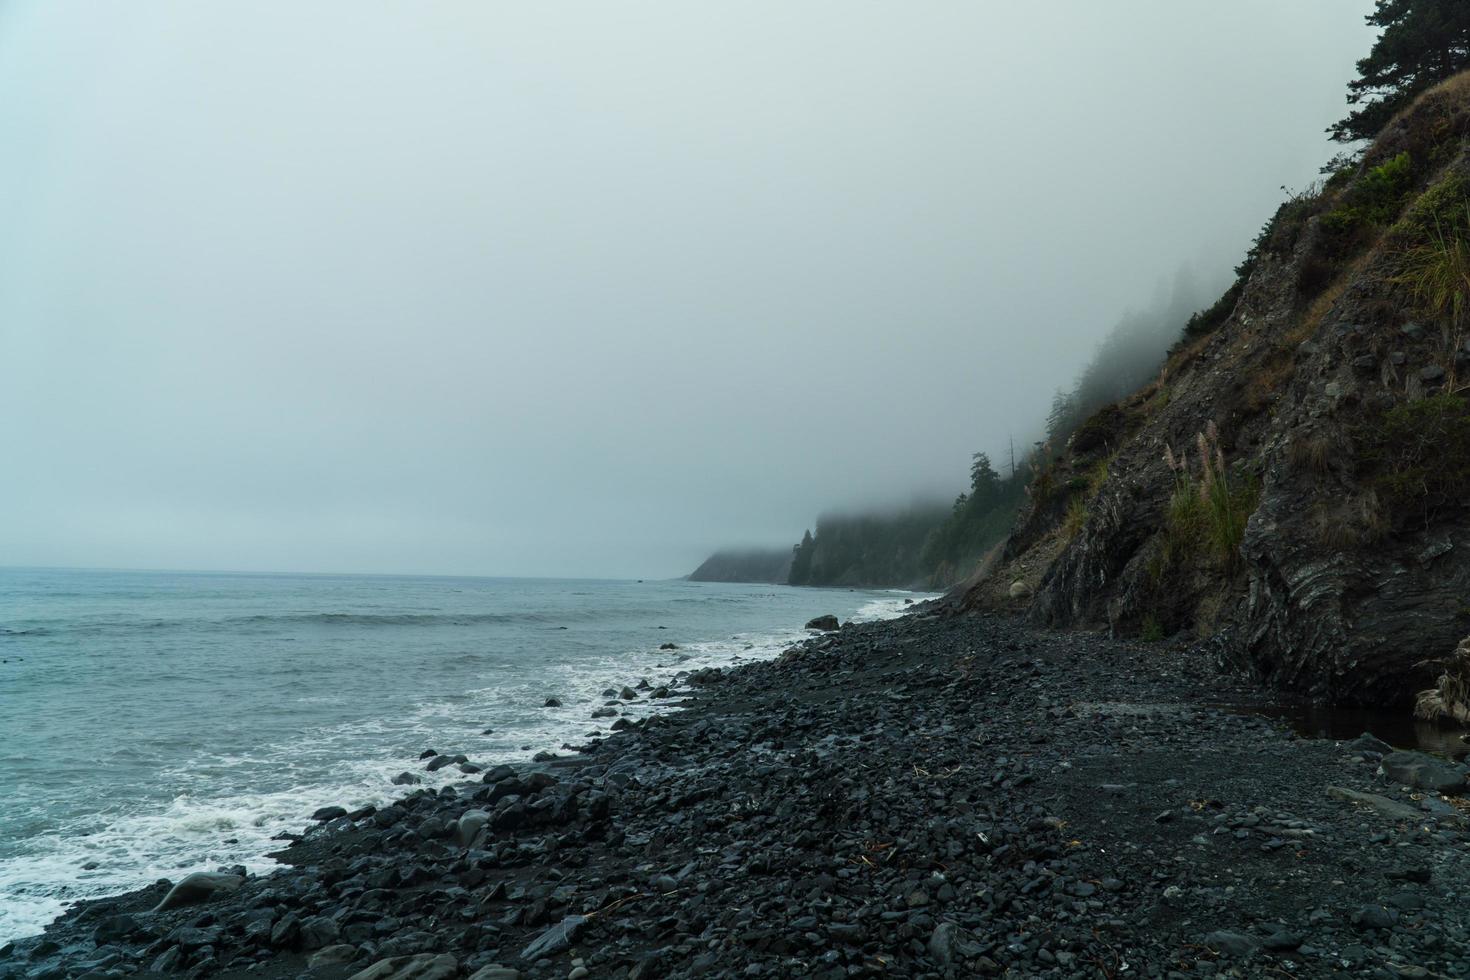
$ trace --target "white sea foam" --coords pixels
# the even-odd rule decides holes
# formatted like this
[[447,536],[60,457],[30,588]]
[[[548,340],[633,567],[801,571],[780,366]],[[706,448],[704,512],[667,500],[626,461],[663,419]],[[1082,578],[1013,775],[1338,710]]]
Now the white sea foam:
[[[0,862],[0,942],[38,933],[73,901],[117,893],[194,871],[241,865],[252,873],[265,873],[278,865],[266,855],[285,846],[275,835],[301,831],[314,810],[329,805],[353,807],[387,804],[406,790],[389,782],[396,773],[410,770],[431,788],[466,780],[452,765],[433,774],[386,742],[427,745],[429,740],[454,739],[433,748],[466,755],[479,765],[528,760],[535,752],[584,741],[589,734],[609,735],[614,718],[591,719],[591,710],[615,701],[620,716],[635,719],[679,709],[677,702],[644,698],[630,704],[602,693],[646,680],[654,687],[675,682],[682,673],[706,667],[727,667],[772,658],[812,634],[802,629],[786,629],[680,644],[678,650],[632,650],[574,664],[549,664],[535,680],[492,686],[417,703],[392,722],[365,731],[363,724],[339,725],[303,732],[300,741],[259,747],[255,752],[194,759],[159,773],[160,783],[188,789],[164,805],[94,814],[85,824],[62,826],[31,840],[23,852]],[[868,600],[851,618],[863,622],[893,618],[922,596],[897,592]],[[228,773],[246,779],[268,770],[291,784],[263,792],[230,791]],[[549,695],[560,699],[562,707],[540,707]],[[486,721],[495,726],[492,734],[482,732]]]

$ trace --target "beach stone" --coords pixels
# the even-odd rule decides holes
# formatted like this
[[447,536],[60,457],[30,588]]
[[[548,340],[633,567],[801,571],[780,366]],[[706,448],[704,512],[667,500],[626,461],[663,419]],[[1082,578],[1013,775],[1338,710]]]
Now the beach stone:
[[1259,940],[1243,934],[1221,930],[1207,934],[1204,938],[1204,944],[1210,948],[1237,959],[1243,959],[1248,957],[1257,950],[1260,944]]
[[1399,917],[1396,911],[1377,904],[1370,904],[1364,906],[1352,915],[1352,923],[1362,929],[1385,930],[1392,929],[1398,922]]
[[1346,750],[1357,752],[1372,752],[1381,756],[1390,754],[1394,751],[1393,747],[1370,733],[1365,732],[1343,746]]
[[637,698],[637,693],[631,688],[625,685],[618,694],[619,698],[626,700],[633,700]]
[[835,615],[827,614],[811,619],[806,623],[804,628],[808,629],[826,631],[837,631],[840,627],[839,621]]
[[1421,752],[1399,751],[1385,756],[1380,764],[1387,777],[1405,785],[1450,795],[1457,794],[1465,788],[1465,778],[1463,770]]
[[349,980],[449,980],[459,973],[458,961],[450,954],[422,953],[410,956],[401,956],[380,960],[352,976]]
[[123,914],[105,917],[97,926],[93,933],[94,940],[97,944],[102,945],[118,940],[124,939],[140,930],[139,922],[131,915]]
[[1326,793],[1330,797],[1367,806],[1389,819],[1400,820],[1417,821],[1421,815],[1415,808],[1380,795],[1362,792],[1335,786],[1327,786]]
[[153,960],[149,968],[151,972],[165,974],[175,972],[183,963],[183,950],[178,946],[171,946]]
[[574,915],[567,917],[557,924],[544,932],[524,948],[521,954],[521,959],[532,962],[543,957],[554,955],[569,948],[587,921],[584,916]]
[[1426,904],[1423,894],[1413,891],[1405,890],[1389,895],[1385,900],[1385,904],[1406,911],[1416,911],[1424,908]]
[[193,950],[217,944],[221,937],[222,931],[217,925],[204,928],[185,926],[174,930],[166,937],[170,941],[175,942],[181,947],[187,950]]
[[324,947],[313,953],[308,959],[308,968],[319,969],[348,963],[357,958],[360,951],[356,946],[349,944],[337,944]]
[[1013,599],[1020,599],[1029,597],[1032,593],[1031,587],[1024,580],[1015,580],[1008,589],[1008,596]]
[[414,774],[405,771],[393,776],[390,781],[394,785],[417,785],[422,782],[421,778]]
[[595,710],[590,714],[593,719],[608,717],[614,717],[618,715],[618,711],[614,708],[610,707],[602,707]]
[[271,930],[270,937],[270,946],[281,948],[294,946],[299,941],[300,931],[300,919],[294,914],[289,914],[275,923]]
[[1262,942],[1264,948],[1274,951],[1287,951],[1299,948],[1305,942],[1302,934],[1282,929],[1269,934]]
[[482,830],[492,820],[492,814],[487,811],[479,809],[471,809],[462,814],[456,825],[456,839],[460,846],[467,847],[471,845]]
[[943,968],[952,965],[954,958],[954,948],[956,925],[951,922],[943,922],[935,927],[927,944],[927,951],[936,964]]
[[316,916],[302,921],[300,928],[300,943],[304,950],[318,950],[333,945],[340,938],[340,928],[334,920],[325,916]]
[[317,809],[312,815],[312,820],[319,822],[328,822],[346,816],[348,811],[344,807],[338,806],[327,806]]
[[502,966],[498,964],[490,964],[470,975],[469,980],[519,980],[521,975],[518,970]]
[[551,708],[557,708],[562,706],[562,702],[556,697],[548,697],[544,703],[544,707]]
[[243,876],[232,874],[197,872],[187,876],[171,888],[165,896],[151,911],[157,912],[208,901],[217,894],[226,894],[236,892],[244,882]]

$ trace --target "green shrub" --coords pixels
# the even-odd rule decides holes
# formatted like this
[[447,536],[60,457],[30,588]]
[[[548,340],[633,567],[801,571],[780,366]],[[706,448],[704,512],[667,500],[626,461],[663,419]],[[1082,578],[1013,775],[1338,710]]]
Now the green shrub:
[[1196,444],[1200,472],[1197,480],[1192,473],[1187,453],[1176,455],[1167,448],[1165,458],[1175,476],[1175,488],[1169,502],[1166,516],[1163,561],[1174,568],[1203,553],[1217,560],[1228,573],[1238,570],[1241,562],[1240,549],[1247,521],[1257,504],[1258,494],[1254,483],[1248,479],[1233,480],[1225,464],[1215,428],[1212,422],[1204,432],[1198,434]]
[[1071,438],[1071,450],[1079,456],[1088,454],[1098,449],[1107,449],[1117,441],[1126,423],[1126,417],[1117,404],[1112,403],[1103,406],[1079,426]]
[[1358,434],[1361,458],[1369,475],[1369,483],[1394,519],[1418,517],[1427,523],[1434,516],[1462,505],[1470,491],[1470,407],[1460,395],[1445,393],[1400,404],[1365,421]]
[[1052,501],[1053,497],[1057,490],[1056,482],[1056,476],[1053,465],[1048,462],[1044,464],[1033,464],[1033,474],[1031,482],[1026,486],[1026,494],[1030,499],[1034,508],[1038,511],[1044,510]]
[[1108,479],[1110,467],[1117,454],[1115,453],[1096,462],[1089,470],[1086,476],[1087,490],[1089,497],[1094,496],[1099,492]]
[[1086,523],[1089,513],[1085,498],[1080,494],[1076,494],[1069,501],[1062,525],[1062,532],[1064,539],[1069,541],[1076,537]]
[[1165,632],[1162,624],[1156,616],[1150,613],[1143,618],[1140,628],[1140,639],[1144,642],[1154,643],[1162,641],[1165,637]]
[[1185,467],[1177,472],[1175,489],[1169,501],[1165,525],[1165,541],[1163,558],[1166,568],[1177,567],[1193,559],[1205,537],[1205,512],[1204,503],[1196,484]]
[[1385,162],[1368,170],[1358,181],[1345,192],[1340,203],[1321,217],[1321,225],[1328,234],[1337,237],[1344,236],[1363,226],[1387,226],[1400,214],[1412,191],[1414,183],[1414,166],[1409,153],[1405,151]]
[[1437,187],[1402,225],[1401,272],[1393,281],[1409,286],[1420,312],[1432,318],[1448,321],[1458,327],[1470,318],[1470,196],[1453,197]]
[[1462,213],[1461,207],[1466,199],[1470,197],[1470,178],[1458,173],[1454,173],[1425,190],[1404,216],[1395,224],[1393,229],[1402,244],[1408,246],[1424,242],[1437,225],[1449,221],[1458,221]]

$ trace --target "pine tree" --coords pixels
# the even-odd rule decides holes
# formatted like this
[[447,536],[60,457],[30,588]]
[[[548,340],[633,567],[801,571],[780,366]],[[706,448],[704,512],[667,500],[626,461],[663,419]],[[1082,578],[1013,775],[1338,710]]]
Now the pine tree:
[[971,496],[979,506],[988,507],[997,495],[1000,479],[994,470],[987,453],[982,452],[973,453],[971,472]]
[[1063,444],[1077,423],[1077,401],[1074,393],[1070,393],[1059,389],[1054,395],[1051,409],[1047,418],[1046,429],[1047,441],[1059,445]]
[[1357,62],[1359,77],[1349,82],[1348,104],[1359,107],[1328,129],[1333,140],[1346,143],[1373,138],[1394,115],[1422,91],[1470,66],[1470,3],[1465,0],[1376,0],[1375,10],[1365,18],[1370,25],[1383,29],[1367,57]]

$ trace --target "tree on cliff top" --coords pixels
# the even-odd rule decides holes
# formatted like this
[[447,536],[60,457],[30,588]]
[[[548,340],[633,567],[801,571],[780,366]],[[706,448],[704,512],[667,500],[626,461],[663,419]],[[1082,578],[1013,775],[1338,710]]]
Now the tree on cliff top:
[[1000,490],[1001,479],[995,471],[987,454],[983,452],[977,452],[972,455],[971,478],[971,495],[983,498],[986,506],[990,506]]
[[1375,10],[1365,18],[1370,25],[1383,29],[1367,57],[1356,62],[1359,77],[1349,82],[1348,104],[1359,107],[1328,129],[1333,140],[1346,143],[1373,138],[1394,115],[1422,91],[1470,66],[1470,3],[1465,0],[1376,0]]

